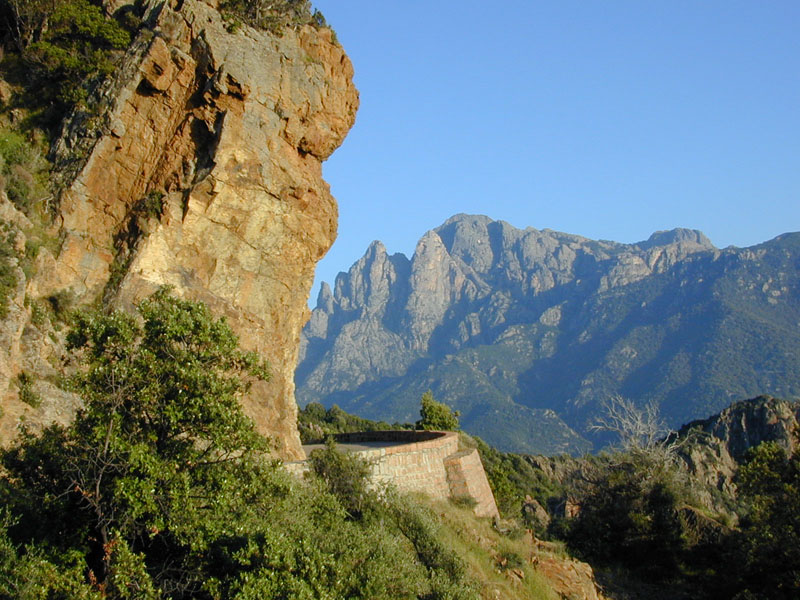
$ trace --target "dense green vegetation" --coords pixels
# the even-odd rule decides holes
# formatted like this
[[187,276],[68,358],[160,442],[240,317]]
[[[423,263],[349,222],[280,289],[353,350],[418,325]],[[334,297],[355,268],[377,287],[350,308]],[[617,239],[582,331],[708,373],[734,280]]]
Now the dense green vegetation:
[[[727,503],[738,508],[738,514],[714,514],[700,499],[700,484],[690,476],[678,457],[693,439],[657,438],[646,432],[660,431],[660,420],[644,411],[621,426],[612,418],[604,422],[620,436],[622,449],[576,459],[567,456],[546,458],[502,452],[475,438],[462,433],[462,444],[478,448],[501,514],[509,521],[508,529],[527,527],[546,540],[565,542],[570,553],[592,564],[610,590],[624,595],[634,589],[653,598],[741,599],[794,598],[800,593],[800,458],[788,455],[772,441],[750,450],[738,476],[739,492]],[[549,513],[544,523],[531,506],[535,501]]]
[[374,421],[347,413],[336,405],[326,410],[320,403],[312,402],[298,412],[298,424],[301,440],[304,444],[319,443],[339,433],[366,431],[402,430],[404,429],[458,431],[458,411],[453,411],[446,405],[435,400],[430,390],[421,395],[420,419],[414,425],[407,423],[397,423],[391,424],[381,421]]
[[48,185],[49,164],[44,157],[35,135],[25,136],[11,128],[3,125],[3,119],[0,115],[0,191],[4,191],[13,205],[27,217],[27,225],[22,224],[23,220],[16,224],[0,220],[0,317],[6,317],[10,297],[18,284],[16,267],[20,267],[27,278],[31,275],[33,263],[42,245],[55,249],[59,242],[48,234],[43,224],[50,221],[52,196],[49,192]]
[[385,422],[376,422],[347,413],[335,405],[326,410],[321,404],[312,402],[298,412],[298,428],[302,443],[307,444],[319,443],[336,434],[341,433],[361,431],[383,431],[393,429],[410,429],[411,425],[398,423],[391,425]]
[[784,599],[800,597],[800,457],[797,453],[789,457],[784,450],[774,442],[765,442],[751,451],[740,473],[739,485],[741,494],[747,502],[749,509],[742,519],[740,541],[740,575],[742,584],[746,591],[745,598],[761,598]]
[[24,127],[43,127],[53,136],[64,118],[74,106],[86,104],[91,90],[113,71],[115,63],[131,40],[131,32],[114,19],[107,17],[99,3],[93,3],[88,0],[0,0],[0,22],[4,24],[2,43],[6,53],[2,63],[2,71],[5,79],[17,86],[17,92],[12,99],[9,107],[29,111]]
[[563,523],[566,541],[573,550],[587,560],[606,567],[620,565],[645,577],[657,580],[673,580],[680,572],[681,565],[687,565],[691,560],[691,545],[688,524],[683,520],[680,508],[692,504],[691,491],[682,474],[674,465],[648,454],[627,452],[615,455],[595,464],[584,466],[568,487],[579,510],[575,517]]
[[48,162],[43,157],[41,148],[17,131],[10,128],[0,128],[0,187],[4,189],[10,201],[20,210],[28,216],[35,218],[38,212],[46,211],[47,207],[45,203],[49,196],[47,184],[48,168]]
[[10,297],[17,285],[17,278],[12,260],[16,255],[14,244],[15,235],[7,223],[0,223],[0,318],[4,318],[7,316]]
[[27,431],[13,447],[3,452],[0,498],[4,507],[0,544],[0,599],[299,598],[476,598],[476,593],[458,556],[440,539],[438,522],[426,509],[393,494],[377,495],[366,486],[363,466],[331,449],[314,456],[315,474],[303,482],[289,475],[270,457],[268,440],[258,435],[236,401],[250,380],[268,377],[268,371],[255,355],[238,350],[236,338],[224,321],[213,318],[205,305],[177,300],[163,290],[139,305],[139,315],[79,313],[67,339],[82,367],[70,382],[86,403],[70,427],[54,425],[37,434]]
[[[241,352],[225,321],[214,319],[203,305],[177,300],[163,290],[139,305],[139,319],[122,313],[80,313],[67,339],[82,367],[70,382],[86,403],[72,425],[25,433],[15,446],[3,452],[0,494],[4,508],[0,530],[0,599],[87,598],[478,598],[478,588],[470,573],[485,568],[485,557],[473,565],[471,556],[483,553],[417,502],[367,485],[369,466],[355,455],[339,452],[332,443],[311,454],[311,472],[304,481],[290,476],[269,455],[269,442],[257,434],[236,401],[250,380],[268,377],[268,370],[254,355]],[[772,443],[751,450],[740,476],[741,526],[732,528],[713,518],[696,500],[691,479],[674,458],[674,439],[653,441],[645,435],[625,450],[585,459],[544,459],[501,452],[465,435],[461,442],[478,447],[510,533],[532,527],[538,536],[566,542],[570,551],[613,577],[669,591],[674,598],[793,598],[800,590],[800,557],[797,552],[800,523],[800,463]],[[315,406],[300,412],[307,425],[332,424],[337,431],[388,427]],[[523,546],[513,541],[498,541],[491,559],[497,571],[527,568]],[[431,394],[423,398],[421,416],[442,425]],[[533,498],[550,511],[549,523],[541,523],[528,511]]]

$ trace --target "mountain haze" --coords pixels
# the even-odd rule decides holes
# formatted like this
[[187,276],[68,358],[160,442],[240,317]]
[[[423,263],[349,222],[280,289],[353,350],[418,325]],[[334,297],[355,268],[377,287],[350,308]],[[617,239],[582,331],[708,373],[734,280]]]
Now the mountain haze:
[[389,255],[382,243],[375,241],[347,273],[339,273],[333,290],[325,283],[301,341],[300,361],[296,373],[297,397],[301,405],[314,400],[368,417],[390,420],[416,420],[420,395],[429,387],[437,398],[462,411],[462,427],[503,449],[540,453],[581,452],[593,446],[585,428],[610,394],[621,394],[639,403],[655,400],[672,427],[710,414],[740,399],[766,393],[789,398],[800,394],[800,279],[800,234],[787,234],[751,248],[716,248],[700,231],[684,229],[656,232],[646,241],[630,244],[594,240],[549,230],[520,229],[484,216],[456,215],[421,238],[411,260],[401,254]]

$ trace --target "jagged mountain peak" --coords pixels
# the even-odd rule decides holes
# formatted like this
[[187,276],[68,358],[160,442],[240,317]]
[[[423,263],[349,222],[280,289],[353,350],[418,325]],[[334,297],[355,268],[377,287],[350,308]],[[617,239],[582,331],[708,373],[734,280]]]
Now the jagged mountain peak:
[[676,228],[671,230],[656,231],[645,241],[640,242],[636,245],[643,249],[648,249],[656,247],[667,246],[675,244],[691,244],[708,250],[712,250],[716,249],[712,242],[703,232],[694,229],[680,228]]
[[329,284],[323,281],[320,287],[320,290],[317,299],[317,308],[322,310],[327,313],[329,313],[333,311],[334,296]]
[[[626,284],[656,270],[663,270],[690,253],[716,249],[701,231],[686,229],[654,232],[648,240],[634,244],[592,240],[582,236],[532,227],[520,229],[502,220],[492,220],[489,216],[460,213],[449,218],[441,225],[424,233],[418,242],[411,260],[401,253],[389,255],[384,244],[377,240],[372,242],[363,256],[345,273],[339,273],[336,279],[334,298],[343,307],[350,311],[363,304],[369,287],[382,287],[381,281],[396,280],[396,271],[407,271],[440,295],[453,299],[490,293],[500,280],[525,281],[524,273],[537,273],[526,285],[538,293],[575,278],[575,261],[587,256],[591,262],[607,261],[606,276],[599,285],[604,289]],[[325,310],[325,306],[318,304],[317,308]]]
[[304,332],[303,359],[295,377],[300,404],[314,400],[339,406],[367,417],[391,420],[415,420],[420,395],[427,389],[462,412],[464,427],[502,448],[531,452],[579,452],[588,448],[586,425],[609,395],[620,394],[642,403],[657,401],[672,427],[710,413],[737,399],[767,392],[776,395],[800,395],[800,294],[800,247],[788,235],[752,248],[717,250],[703,233],[689,229],[655,232],[647,241],[631,244],[597,240],[547,229],[519,228],[483,215],[458,214],[422,235],[410,260],[401,254],[388,255],[382,244],[374,243],[349,271],[338,275],[332,301],[324,294]]

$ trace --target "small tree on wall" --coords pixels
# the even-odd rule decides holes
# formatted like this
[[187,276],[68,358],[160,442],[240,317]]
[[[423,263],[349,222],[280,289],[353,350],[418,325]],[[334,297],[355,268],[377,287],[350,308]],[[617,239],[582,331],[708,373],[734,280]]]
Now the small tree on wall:
[[421,418],[415,425],[417,430],[432,430],[455,431],[459,430],[459,423],[458,418],[461,414],[457,411],[452,411],[450,407],[434,399],[432,392],[429,390],[423,394],[421,401]]

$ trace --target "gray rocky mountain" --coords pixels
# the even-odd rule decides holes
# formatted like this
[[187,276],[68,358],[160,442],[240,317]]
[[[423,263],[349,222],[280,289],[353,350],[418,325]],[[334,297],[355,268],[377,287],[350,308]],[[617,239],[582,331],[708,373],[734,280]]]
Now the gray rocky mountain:
[[800,395],[800,234],[787,234],[752,248],[717,249],[700,231],[681,229],[654,233],[648,240],[634,244],[599,241],[548,230],[520,229],[484,216],[458,215],[421,237],[411,260],[401,254],[389,255],[381,242],[374,242],[358,262],[337,277],[334,289],[323,283],[316,307],[303,333],[296,383],[299,403],[316,401],[375,419],[411,421],[417,419],[420,395],[426,390],[462,412],[462,427],[503,449],[537,453],[581,452],[593,446],[585,428],[610,394],[621,394],[641,404],[655,399],[672,427],[718,411],[735,400],[766,393],[788,397]]

